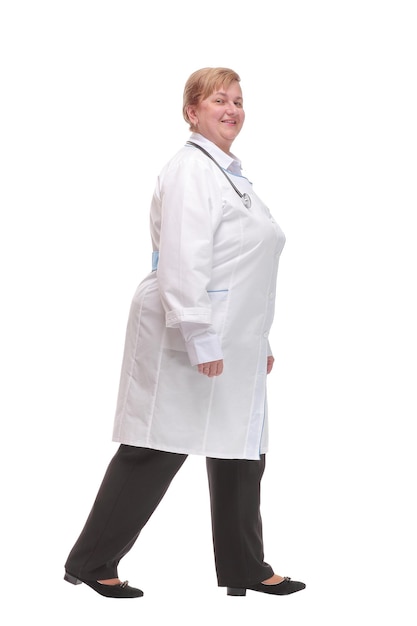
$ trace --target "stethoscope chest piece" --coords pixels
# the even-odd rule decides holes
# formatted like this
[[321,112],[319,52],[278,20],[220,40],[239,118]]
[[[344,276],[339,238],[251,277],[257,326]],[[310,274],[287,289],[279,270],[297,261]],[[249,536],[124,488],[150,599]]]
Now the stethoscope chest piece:
[[242,201],[245,207],[248,209],[251,207],[251,200],[250,196],[246,193],[243,193],[241,196]]

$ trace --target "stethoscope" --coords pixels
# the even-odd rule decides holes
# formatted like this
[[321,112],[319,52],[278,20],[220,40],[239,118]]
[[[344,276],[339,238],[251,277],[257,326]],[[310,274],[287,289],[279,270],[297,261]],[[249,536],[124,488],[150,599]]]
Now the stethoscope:
[[248,209],[251,207],[251,200],[250,196],[246,193],[242,194],[232,181],[228,176],[224,170],[217,161],[213,158],[211,154],[199,145],[191,141],[187,141],[186,144],[194,146],[200,150],[214,162],[227,179],[235,191],[241,199],[245,207]]

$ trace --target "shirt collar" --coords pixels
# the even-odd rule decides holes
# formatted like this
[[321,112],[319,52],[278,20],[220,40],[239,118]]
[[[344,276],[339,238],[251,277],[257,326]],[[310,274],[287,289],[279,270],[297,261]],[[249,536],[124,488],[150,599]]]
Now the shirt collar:
[[240,160],[234,154],[227,154],[221,150],[218,146],[199,133],[192,133],[189,140],[205,148],[210,154],[219,164],[224,169],[228,170],[234,174],[241,175],[242,168]]

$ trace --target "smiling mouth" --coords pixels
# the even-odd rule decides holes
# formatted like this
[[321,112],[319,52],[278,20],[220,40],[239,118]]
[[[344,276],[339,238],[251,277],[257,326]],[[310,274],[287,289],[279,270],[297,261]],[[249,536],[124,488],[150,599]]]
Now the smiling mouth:
[[236,121],[234,120],[223,120],[222,123],[233,125],[236,125]]

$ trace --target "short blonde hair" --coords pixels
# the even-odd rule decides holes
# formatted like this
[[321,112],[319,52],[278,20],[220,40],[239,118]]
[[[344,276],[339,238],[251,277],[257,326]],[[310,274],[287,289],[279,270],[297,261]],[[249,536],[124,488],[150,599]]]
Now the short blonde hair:
[[183,96],[183,116],[185,120],[190,126],[190,131],[194,128],[188,116],[187,109],[190,105],[196,106],[203,100],[209,96],[217,89],[224,85],[227,89],[234,80],[240,82],[240,76],[234,71],[228,68],[211,68],[209,67],[198,70],[191,74],[186,83]]

